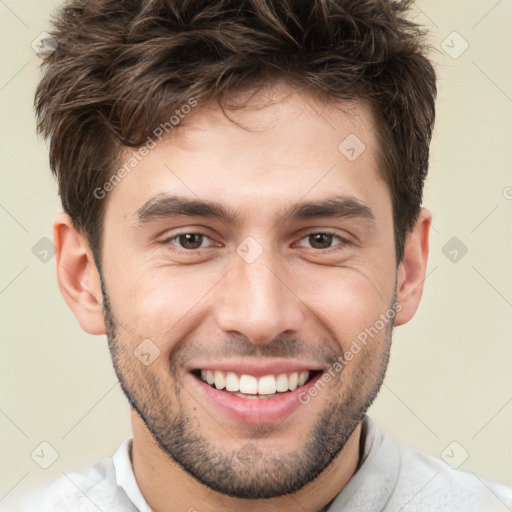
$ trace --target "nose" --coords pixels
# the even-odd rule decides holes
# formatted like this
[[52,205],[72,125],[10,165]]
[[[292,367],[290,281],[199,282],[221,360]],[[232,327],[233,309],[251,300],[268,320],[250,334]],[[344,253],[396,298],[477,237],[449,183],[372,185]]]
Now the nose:
[[251,263],[246,262],[235,254],[233,266],[224,280],[223,287],[216,306],[216,320],[220,329],[227,333],[241,335],[245,337],[255,344],[265,344],[270,342],[277,336],[281,334],[292,334],[299,330],[304,319],[304,304],[293,289],[290,273],[266,256],[264,252],[257,260]]

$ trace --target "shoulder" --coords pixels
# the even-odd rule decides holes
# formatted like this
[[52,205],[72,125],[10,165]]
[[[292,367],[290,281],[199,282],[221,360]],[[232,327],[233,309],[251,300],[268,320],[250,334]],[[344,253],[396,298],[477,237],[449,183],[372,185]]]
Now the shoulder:
[[40,486],[28,493],[12,498],[5,503],[0,503],[0,512],[68,512],[72,510],[76,512],[85,512],[103,510],[108,510],[114,512],[128,511],[135,510],[122,489],[117,486],[114,466],[111,458],[104,458],[91,466],[75,472],[64,473],[61,477],[49,484]]
[[502,484],[486,480],[475,473],[454,469],[444,461],[429,454],[420,451],[405,444],[397,443],[400,456],[400,464],[399,477],[393,495],[393,499],[402,505],[409,503],[407,510],[431,510],[434,504],[437,511],[446,511],[455,512],[459,511],[470,512],[474,511],[501,512],[512,509],[512,488]]

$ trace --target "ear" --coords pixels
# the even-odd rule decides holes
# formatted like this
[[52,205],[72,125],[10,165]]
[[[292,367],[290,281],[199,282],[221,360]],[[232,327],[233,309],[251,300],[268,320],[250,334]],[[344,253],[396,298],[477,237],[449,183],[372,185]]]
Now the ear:
[[429,245],[429,238],[432,216],[429,210],[422,208],[415,224],[412,230],[407,236],[405,244],[404,256],[403,260],[399,265],[397,276],[397,302],[401,305],[401,309],[397,313],[395,319],[395,326],[404,324],[410,320],[416,312],[422,295],[428,257]]
[[60,214],[55,220],[53,226],[54,243],[56,247],[56,254],[57,276],[59,287],[64,299],[74,314],[83,330],[90,334],[96,335],[105,334],[106,330],[104,321],[100,278],[89,245],[84,236],[76,230],[70,217],[65,214]]

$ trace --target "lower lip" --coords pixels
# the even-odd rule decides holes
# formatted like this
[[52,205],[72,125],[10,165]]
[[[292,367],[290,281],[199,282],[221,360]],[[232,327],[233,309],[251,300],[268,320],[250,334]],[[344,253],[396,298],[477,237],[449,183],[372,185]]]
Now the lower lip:
[[300,395],[307,392],[308,388],[314,385],[322,374],[318,374],[304,385],[294,390],[279,395],[273,398],[255,399],[246,399],[238,397],[212,387],[194,375],[190,374],[200,393],[202,393],[213,406],[230,418],[238,422],[258,425],[275,423],[280,422],[287,418],[291,413],[303,405],[299,400]]

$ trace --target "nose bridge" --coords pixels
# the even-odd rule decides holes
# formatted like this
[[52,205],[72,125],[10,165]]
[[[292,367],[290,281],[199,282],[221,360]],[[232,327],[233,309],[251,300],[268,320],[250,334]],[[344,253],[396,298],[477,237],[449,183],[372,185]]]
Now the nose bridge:
[[[270,250],[261,251],[255,259],[245,257],[243,250],[245,246],[241,243],[237,251],[243,255],[236,254],[234,258],[234,264],[225,281],[223,296],[217,307],[217,320],[220,328],[226,332],[236,332],[243,335],[253,342],[262,344],[270,342],[282,332],[298,330],[302,319],[302,304],[299,298],[289,289],[290,285],[286,283],[287,273],[280,271],[281,267],[275,260]],[[254,247],[249,247],[248,253],[254,257]]]

